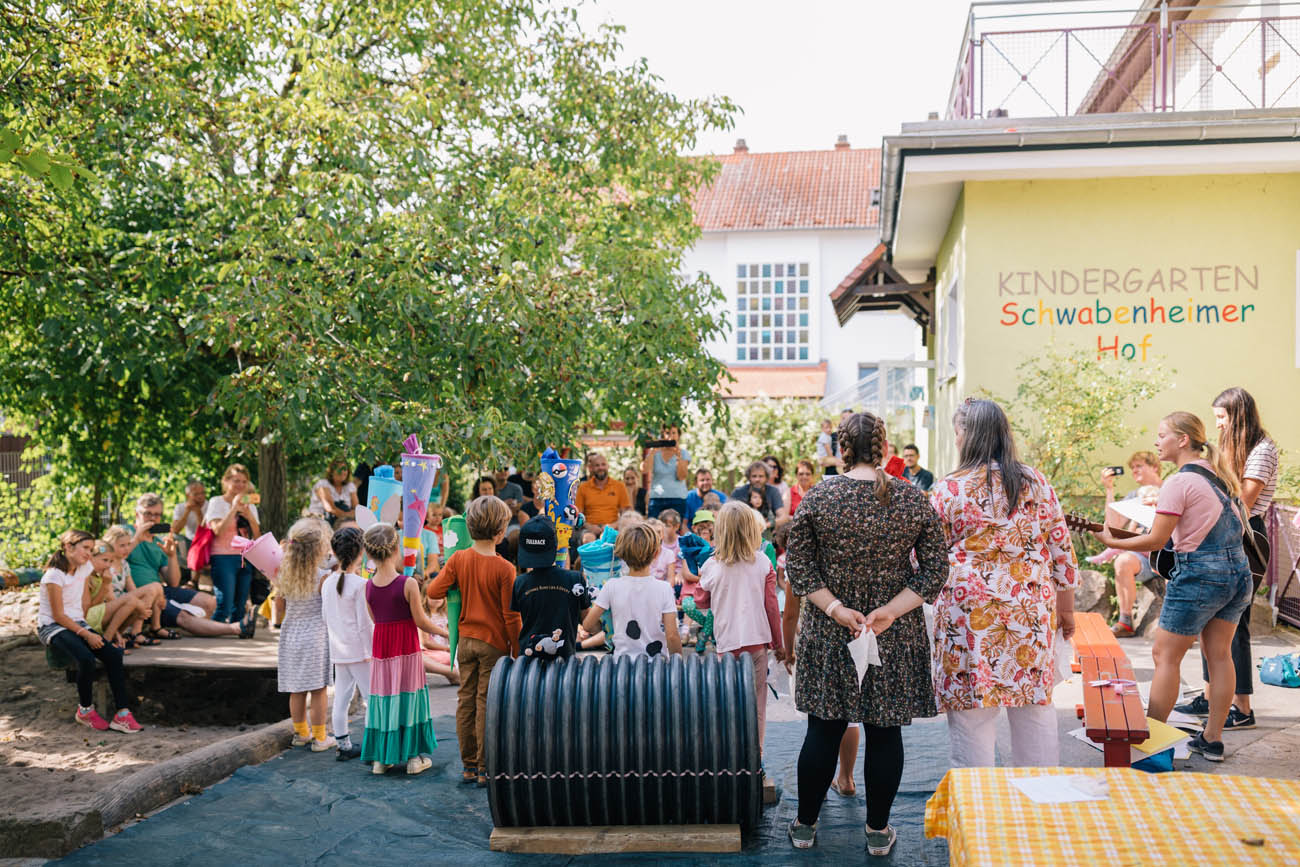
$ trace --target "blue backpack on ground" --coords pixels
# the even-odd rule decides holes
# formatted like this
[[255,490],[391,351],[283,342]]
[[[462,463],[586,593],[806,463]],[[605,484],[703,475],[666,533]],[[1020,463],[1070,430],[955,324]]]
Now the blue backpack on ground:
[[1263,659],[1260,663],[1260,678],[1263,683],[1271,685],[1292,688],[1300,688],[1300,654],[1284,654]]

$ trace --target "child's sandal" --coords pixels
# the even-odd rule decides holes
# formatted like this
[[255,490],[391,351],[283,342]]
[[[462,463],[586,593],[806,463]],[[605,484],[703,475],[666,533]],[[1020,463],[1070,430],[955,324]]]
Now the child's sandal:
[[464,769],[462,777],[462,784],[474,784],[477,780],[477,772],[473,769]]

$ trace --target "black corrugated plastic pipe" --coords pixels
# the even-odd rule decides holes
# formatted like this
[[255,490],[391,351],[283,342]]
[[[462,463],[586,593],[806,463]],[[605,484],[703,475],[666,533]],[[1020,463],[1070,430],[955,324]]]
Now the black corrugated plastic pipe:
[[762,811],[761,773],[752,664],[748,656],[677,654],[667,658],[587,657],[546,662],[502,657],[493,669],[488,695],[484,746],[491,816],[497,827],[683,824],[738,824],[748,829],[757,826]]

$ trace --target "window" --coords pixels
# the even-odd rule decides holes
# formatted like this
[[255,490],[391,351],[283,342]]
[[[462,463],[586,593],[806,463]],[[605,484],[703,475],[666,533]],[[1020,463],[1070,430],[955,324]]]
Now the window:
[[944,326],[944,375],[948,377],[956,377],[961,351],[961,331],[962,327],[961,308],[958,297],[958,280],[954,279],[949,286],[944,302],[943,318]]
[[739,263],[736,268],[737,290],[735,309],[737,360],[757,362],[766,361],[795,362],[808,361],[810,357],[810,337],[809,320],[812,307],[808,262]]

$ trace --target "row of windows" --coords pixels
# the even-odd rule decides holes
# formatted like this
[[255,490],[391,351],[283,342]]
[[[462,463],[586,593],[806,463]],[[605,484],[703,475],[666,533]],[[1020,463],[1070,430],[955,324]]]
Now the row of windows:
[[809,293],[809,283],[808,279],[796,280],[737,280],[737,293],[739,297],[748,294],[754,295],[774,293],[778,295],[785,294],[792,295],[796,293],[805,294]]
[[738,264],[737,269],[737,277],[742,279],[747,277],[752,278],[760,277],[764,278],[777,277],[807,277],[809,273],[809,263],[761,263],[759,264]]
[[760,347],[750,346],[738,346],[736,355],[737,361],[809,361],[809,350],[807,346],[764,346]]

